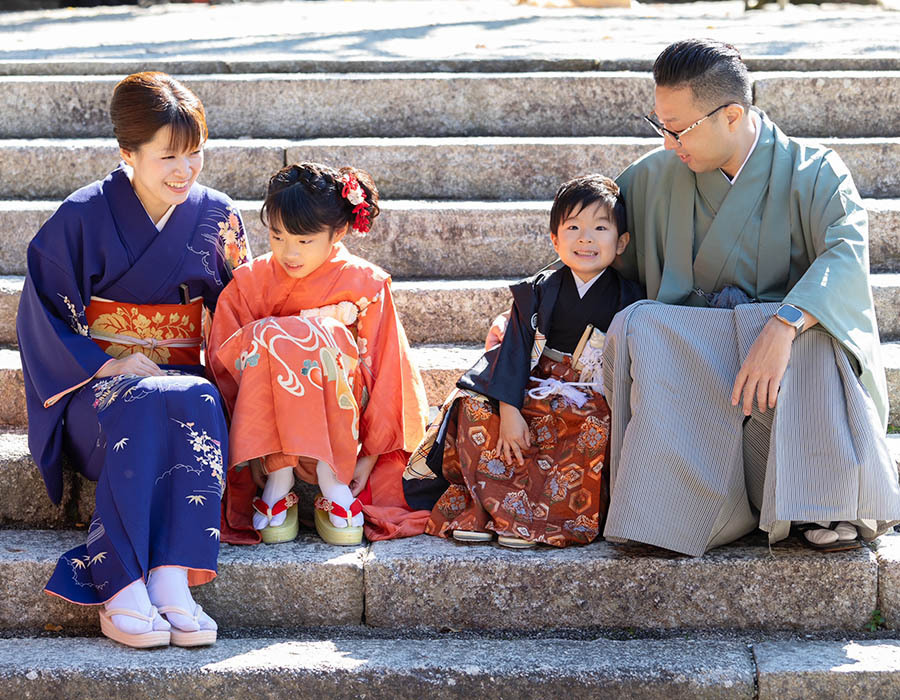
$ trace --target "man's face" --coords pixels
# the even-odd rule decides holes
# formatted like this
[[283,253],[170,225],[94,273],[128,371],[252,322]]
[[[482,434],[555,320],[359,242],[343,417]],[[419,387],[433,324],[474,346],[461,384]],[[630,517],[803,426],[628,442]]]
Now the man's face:
[[[693,171],[699,173],[712,171],[723,166],[733,155],[737,145],[724,110],[720,110],[680,137],[680,143],[668,134],[664,138],[664,145],[667,150],[674,150],[677,156]],[[692,91],[689,87],[667,87],[657,86],[655,90],[655,113],[657,118],[665,128],[676,133],[686,129],[702,118],[717,105],[706,108],[695,103]]]

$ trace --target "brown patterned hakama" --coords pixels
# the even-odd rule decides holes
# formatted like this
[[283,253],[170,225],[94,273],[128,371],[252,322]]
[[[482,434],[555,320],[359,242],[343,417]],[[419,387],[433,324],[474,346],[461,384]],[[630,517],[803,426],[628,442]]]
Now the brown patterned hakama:
[[[426,528],[427,533],[448,538],[455,529],[489,531],[559,547],[590,542],[597,537],[608,506],[608,442],[611,414],[602,394],[580,387],[589,399],[580,409],[556,394],[544,399],[536,399],[526,394],[521,412],[529,426],[532,447],[524,452],[525,464],[508,463],[497,453],[496,446],[500,424],[499,414],[488,402],[467,396],[461,398],[455,422],[448,427],[444,448],[443,475],[451,484],[435,505]],[[541,378],[550,377],[569,382],[579,382],[579,377],[568,361],[556,362],[543,355],[532,375]]]

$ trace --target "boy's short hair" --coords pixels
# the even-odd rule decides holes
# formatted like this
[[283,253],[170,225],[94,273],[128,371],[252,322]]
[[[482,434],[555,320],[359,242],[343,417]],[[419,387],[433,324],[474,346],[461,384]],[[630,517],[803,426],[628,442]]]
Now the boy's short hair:
[[615,222],[619,237],[627,231],[627,223],[625,205],[618,186],[612,179],[598,174],[588,174],[573,179],[562,184],[557,191],[550,213],[550,230],[553,235],[557,235],[559,227],[568,217],[597,202],[601,202]]

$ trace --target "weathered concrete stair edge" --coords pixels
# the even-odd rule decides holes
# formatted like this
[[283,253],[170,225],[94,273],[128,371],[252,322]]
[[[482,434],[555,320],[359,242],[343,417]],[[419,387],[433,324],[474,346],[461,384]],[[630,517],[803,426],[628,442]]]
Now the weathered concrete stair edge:
[[[475,343],[482,342],[493,319],[497,314],[508,309],[511,302],[509,287],[513,280],[420,280],[394,281],[392,287],[396,305],[411,343]],[[900,338],[900,274],[872,274],[871,283],[880,334],[885,341]],[[16,345],[15,318],[23,281],[22,277],[0,277],[0,345]]]
[[[449,59],[405,58],[376,60],[371,58],[353,59],[282,59],[234,60],[165,59],[151,58],[139,60],[115,59],[59,60],[0,60],[0,76],[26,76],[123,75],[146,70],[159,70],[180,76],[209,74],[320,73],[472,73],[509,73],[549,71],[628,71],[651,72],[653,58],[624,57],[620,58],[553,58],[529,59],[514,57]],[[900,56],[865,57],[848,55],[831,57],[766,55],[750,55],[745,52],[742,58],[751,71],[900,71]]]
[[[547,547],[527,552],[510,551],[494,544],[464,545],[429,536],[374,543],[365,547],[335,549],[305,529],[295,542],[279,546],[221,547],[218,578],[194,590],[198,601],[215,615],[224,629],[300,629],[325,626],[360,626],[387,629],[527,631],[588,628],[782,630],[829,630],[862,631],[877,607],[890,628],[900,624],[899,535],[883,535],[875,552],[865,548],[826,556],[790,539],[769,549],[763,536],[756,534],[696,559],[640,545],[618,546],[604,541],[560,550]],[[0,579],[7,593],[0,603],[0,630],[38,631],[50,623],[70,631],[97,630],[96,609],[68,603],[41,591],[61,554],[84,541],[85,531],[3,530],[0,534]]]
[[[541,136],[592,136],[602,129],[605,135],[642,135],[647,133],[637,116],[651,108],[653,82],[648,75],[625,72],[562,72],[534,73],[323,74],[199,75],[185,81],[203,99],[214,133],[221,137],[296,137],[300,124],[305,136],[467,136],[490,135]],[[754,101],[789,133],[806,136],[898,136],[900,127],[891,108],[900,98],[900,72],[835,71],[831,72],[754,74]],[[26,77],[0,77],[0,137],[109,136],[108,98],[117,78],[104,76]],[[565,120],[559,120],[560,96],[573,95]],[[21,104],[31,105],[30,119],[21,120]],[[281,106],[276,112],[268,108],[276,99]]]
[[463,700],[488,696],[543,700],[547,697],[664,697],[674,700],[835,697],[876,698],[896,696],[900,689],[900,639],[772,640],[765,636],[750,642],[728,639],[591,639],[504,640],[485,638],[368,639],[340,634],[306,640],[275,636],[219,640],[215,646],[186,652],[176,647],[152,652],[153,664],[147,664],[147,653],[136,653],[101,638],[0,639],[0,695],[45,700],[84,700],[125,695],[134,700],[154,700],[165,696],[198,697],[226,692],[234,700],[258,700],[263,676],[267,694],[333,697],[339,687],[342,697],[363,697],[373,700],[418,700],[423,696]]
[[[358,697],[370,700],[419,700],[424,697],[446,700],[488,697],[542,700],[548,697],[666,697],[672,700],[753,699],[755,670],[750,648],[739,641],[515,639],[368,639],[337,635],[306,641],[283,637],[220,639],[215,646],[188,651],[172,648],[139,654],[103,639],[0,639],[0,696],[55,700],[92,700],[98,697],[128,697],[134,700],[156,700],[161,697],[210,697],[223,694],[234,700],[257,700],[261,697]],[[836,687],[847,687],[835,673]]]
[[[551,199],[559,183],[583,172],[599,172],[614,176],[640,156],[661,145],[658,137],[652,136],[648,126],[644,137],[560,137],[330,138],[293,141],[278,139],[215,139],[208,142],[202,182],[237,199],[262,198],[269,176],[286,162],[312,160],[337,165],[355,165],[374,174],[382,199],[495,200]],[[113,139],[90,138],[84,139],[0,139],[0,162],[5,176],[0,184],[0,199],[62,199],[84,184],[103,177],[119,162],[118,150]],[[813,139],[835,150],[847,164],[863,197],[900,197],[900,138]]]
[[[385,268],[397,279],[522,277],[532,274],[556,258],[548,232],[550,203],[546,201],[491,202],[413,201],[392,200],[383,202],[382,214],[377,218],[371,234],[365,238],[349,237],[345,241],[352,251]],[[58,202],[0,201],[0,275],[24,275],[27,246],[44,221],[56,210]],[[900,271],[900,199],[868,199],[863,201],[869,212],[870,259],[872,272]],[[268,234],[259,218],[260,201],[237,201],[236,205],[242,214],[253,252],[258,255],[269,250]]]

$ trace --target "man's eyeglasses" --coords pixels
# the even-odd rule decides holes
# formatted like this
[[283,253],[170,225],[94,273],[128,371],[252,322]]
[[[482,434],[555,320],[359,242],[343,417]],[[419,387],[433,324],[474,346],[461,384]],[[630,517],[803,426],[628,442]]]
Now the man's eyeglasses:
[[656,116],[654,111],[648,115],[643,117],[651,126],[661,137],[670,136],[680,145],[682,136],[698,126],[707,119],[720,110],[728,106],[733,103],[726,103],[716,108],[683,130],[676,132],[666,128],[656,121]]

